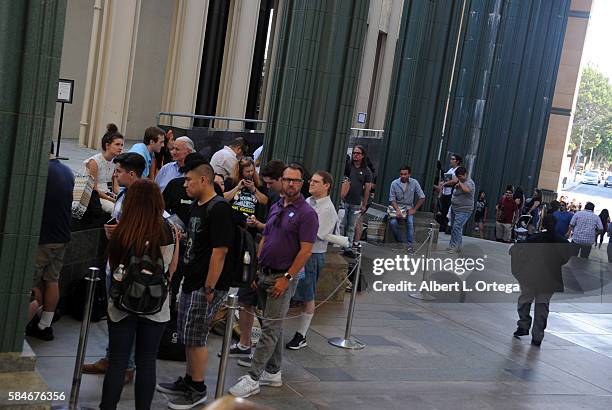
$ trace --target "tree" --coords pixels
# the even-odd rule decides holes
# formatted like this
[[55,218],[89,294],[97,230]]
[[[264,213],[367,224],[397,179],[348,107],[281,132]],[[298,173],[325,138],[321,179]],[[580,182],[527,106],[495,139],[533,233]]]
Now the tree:
[[569,146],[571,154],[570,169],[575,167],[576,159],[582,138],[581,152],[584,156],[592,148],[600,162],[612,162],[612,87],[608,78],[601,72],[591,65],[587,65],[583,70],[579,90],[577,103]]

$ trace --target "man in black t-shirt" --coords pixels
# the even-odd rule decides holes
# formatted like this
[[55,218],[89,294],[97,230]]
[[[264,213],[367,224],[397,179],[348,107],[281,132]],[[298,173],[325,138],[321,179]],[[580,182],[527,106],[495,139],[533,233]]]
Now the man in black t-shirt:
[[182,257],[184,265],[184,277],[179,298],[177,325],[179,338],[186,348],[187,364],[186,375],[171,383],[160,383],[157,387],[158,391],[175,395],[169,404],[169,408],[190,408],[204,402],[207,397],[204,379],[208,362],[207,338],[211,321],[226,295],[228,289],[227,278],[221,275],[228,250],[233,241],[233,232],[232,209],[227,202],[216,194],[214,186],[214,173],[212,167],[204,161],[194,161],[186,164],[185,186],[187,193],[194,201],[187,226],[185,251]]

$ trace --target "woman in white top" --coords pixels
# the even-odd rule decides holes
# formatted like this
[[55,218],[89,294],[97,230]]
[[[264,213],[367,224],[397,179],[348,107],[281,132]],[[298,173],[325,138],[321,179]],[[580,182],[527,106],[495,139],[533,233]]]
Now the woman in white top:
[[89,175],[94,178],[94,188],[98,193],[103,211],[107,213],[111,213],[113,209],[119,187],[114,177],[115,164],[113,163],[113,159],[122,152],[124,144],[124,137],[118,132],[116,124],[107,124],[107,132],[102,138],[101,145],[103,151],[85,160],[85,165]]
[[[153,398],[156,381],[156,359],[159,346],[166,324],[170,319],[169,297],[167,292],[160,312],[149,315],[135,315],[119,309],[110,297],[108,309],[109,351],[109,366],[105,374],[100,409],[115,409],[120,399],[124,382],[124,376],[132,346],[135,345],[135,360],[137,375],[135,383],[135,409],[149,409]],[[164,270],[169,284],[178,262],[178,250],[179,232],[173,231],[163,219],[164,203],[161,192],[155,182],[148,179],[140,179],[132,184],[126,194],[122,206],[122,215],[109,241],[108,252],[110,272],[116,272],[120,264],[128,267],[131,254],[141,258],[145,253],[153,260],[163,259]]]

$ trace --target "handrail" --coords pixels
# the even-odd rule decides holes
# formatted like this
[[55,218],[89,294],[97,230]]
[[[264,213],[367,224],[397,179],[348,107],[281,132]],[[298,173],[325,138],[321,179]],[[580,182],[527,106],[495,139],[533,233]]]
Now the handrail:
[[202,115],[183,113],[163,112],[158,112],[157,117],[158,123],[161,116],[168,116],[185,117],[199,119],[217,120],[234,121],[246,122],[257,123],[266,123],[266,120],[261,120],[240,118],[230,117],[214,116]]

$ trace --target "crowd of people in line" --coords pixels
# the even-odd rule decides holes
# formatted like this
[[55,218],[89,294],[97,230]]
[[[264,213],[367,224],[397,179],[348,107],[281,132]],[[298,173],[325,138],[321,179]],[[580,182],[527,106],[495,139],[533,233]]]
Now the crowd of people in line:
[[[120,279],[132,257],[146,255],[169,280],[169,292],[159,310],[151,314],[130,314],[111,296],[108,300],[108,322],[109,336],[106,357],[84,366],[84,373],[105,373],[100,409],[115,409],[124,385],[135,379],[135,404],[137,409],[149,409],[155,390],[168,394],[170,409],[191,409],[207,400],[205,380],[209,353],[207,347],[211,322],[230,289],[224,268],[232,264],[226,258],[235,238],[234,224],[243,227],[257,244],[258,274],[256,280],[238,290],[240,339],[230,346],[230,357],[239,357],[238,364],[250,369],[229,390],[233,396],[244,397],[259,393],[261,386],[280,386],[283,348],[297,350],[307,346],[307,334],[313,317],[317,278],[323,270],[329,234],[338,233],[348,237],[354,247],[361,238],[361,219],[367,208],[374,181],[374,170],[363,145],[355,145],[347,162],[341,186],[343,215],[340,219],[329,193],[335,178],[323,169],[310,174],[299,164],[274,160],[262,165],[257,157],[248,157],[244,139],[236,139],[207,159],[197,151],[194,143],[188,136],[175,137],[157,127],[146,128],[142,141],[123,154],[124,138],[113,124],[109,124],[99,152],[83,163],[92,179],[103,210],[111,215],[103,227],[109,244],[105,272],[107,292],[111,292],[114,276]],[[58,281],[66,246],[70,239],[70,220],[75,175],[67,167],[51,157],[34,281],[34,288],[26,334],[44,340],[53,340],[52,324],[59,297]],[[555,241],[571,237],[581,257],[587,258],[593,244],[606,232],[612,236],[611,222],[606,209],[597,217],[590,202],[574,214],[564,197],[550,203],[546,216],[542,218],[543,200],[539,189],[527,200],[520,188],[508,187],[496,206],[496,240],[510,242],[517,218],[524,214],[531,216],[527,222],[531,241]],[[477,190],[459,154],[452,154],[449,170],[441,175],[433,190],[440,229],[450,231],[449,253],[461,253],[464,227],[474,214],[474,224],[482,236],[488,208],[486,193]],[[414,253],[414,215],[425,203],[425,194],[408,165],[403,166],[390,186],[388,214],[391,231],[408,253]],[[165,326],[173,313],[177,319],[177,333],[186,350],[186,372],[174,381],[156,383],[156,356]],[[297,330],[289,342],[284,344],[282,319],[286,316],[292,299],[303,303]],[[251,332],[257,307],[263,310],[261,335],[255,348],[251,344]],[[529,315],[529,295],[519,297],[520,334]],[[351,245],[344,252],[351,254]]]

